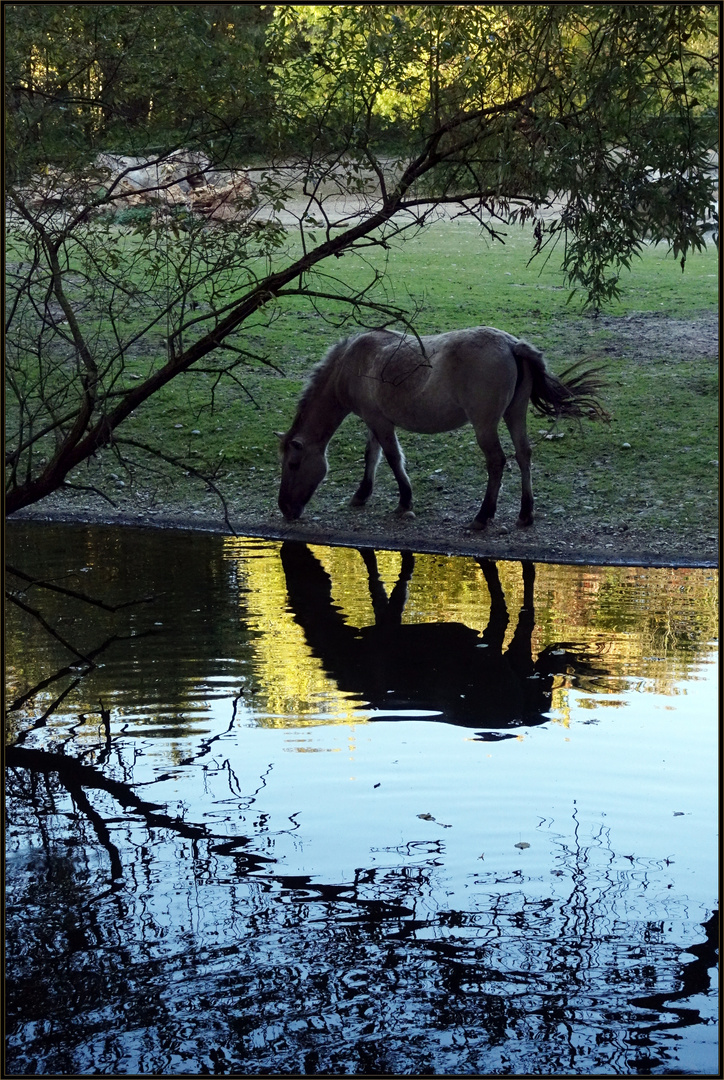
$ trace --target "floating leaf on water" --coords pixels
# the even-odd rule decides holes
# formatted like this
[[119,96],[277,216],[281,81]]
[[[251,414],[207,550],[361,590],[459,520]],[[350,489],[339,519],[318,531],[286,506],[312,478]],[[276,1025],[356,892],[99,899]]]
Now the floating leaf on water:
[[423,820],[430,821],[435,821],[435,818],[431,815],[427,813],[422,813],[417,815],[418,818]]
[[515,847],[522,850],[530,847],[530,843],[522,841],[515,844]]

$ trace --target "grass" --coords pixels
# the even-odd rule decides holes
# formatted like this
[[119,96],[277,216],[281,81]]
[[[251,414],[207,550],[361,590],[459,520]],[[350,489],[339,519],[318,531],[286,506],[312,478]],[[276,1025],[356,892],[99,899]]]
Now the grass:
[[[415,324],[421,334],[486,323],[505,329],[540,346],[554,372],[583,357],[604,364],[608,385],[603,398],[613,418],[611,426],[564,424],[563,438],[543,439],[550,425],[531,413],[537,503],[546,513],[594,527],[627,524],[691,534],[714,531],[717,493],[718,413],[716,349],[709,356],[683,346],[680,357],[667,348],[666,334],[643,345],[631,331],[623,338],[618,328],[642,313],[686,321],[717,310],[717,254],[713,247],[689,257],[685,274],[663,246],[648,246],[621,282],[621,297],[600,319],[580,314],[580,303],[570,302],[555,257],[529,264],[530,232],[510,228],[504,246],[486,241],[472,222],[443,221],[387,252],[372,250],[365,261],[349,254],[323,270],[337,274],[351,290],[363,286],[372,270],[388,260],[387,297],[420,309]],[[276,431],[288,428],[305,375],[333,341],[356,327],[333,328],[305,300],[288,299],[271,325],[246,325],[234,343],[267,356],[285,375],[257,363],[242,372],[243,389],[229,381],[217,388],[210,408],[211,375],[194,372],[178,379],[138,411],[119,432],[161,446],[167,455],[185,459],[201,471],[214,468],[235,512],[243,513],[245,506],[275,506],[278,476]],[[465,519],[477,510],[482,487],[482,462],[471,428],[440,436],[402,435],[419,511]],[[124,473],[109,454],[76,472],[75,483],[104,483],[113,496],[116,474],[126,486],[114,489],[122,505],[130,490],[171,505],[210,506],[214,496],[164,468],[155,482]],[[357,418],[348,418],[330,445],[330,475],[311,505],[337,513],[359,481],[365,430]],[[141,342],[129,363],[128,374],[138,376],[158,361],[163,347],[160,329],[155,338]],[[518,491],[517,477],[503,489],[500,517],[513,520]],[[375,500],[394,500],[394,483],[382,467]],[[327,315],[340,317],[343,308],[329,303]]]

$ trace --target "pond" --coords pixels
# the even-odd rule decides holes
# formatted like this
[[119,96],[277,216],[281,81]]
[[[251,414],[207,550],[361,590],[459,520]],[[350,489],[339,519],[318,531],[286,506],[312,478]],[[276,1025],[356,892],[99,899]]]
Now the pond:
[[12,1075],[145,1074],[717,1074],[717,571],[554,565],[315,546],[205,534],[11,522],[7,530],[8,586],[26,610],[10,603],[6,619],[7,702],[6,1069]]

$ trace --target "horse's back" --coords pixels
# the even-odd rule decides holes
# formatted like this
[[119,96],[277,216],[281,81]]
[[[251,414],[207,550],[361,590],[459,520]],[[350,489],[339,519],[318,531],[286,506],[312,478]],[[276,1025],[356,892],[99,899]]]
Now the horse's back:
[[370,424],[378,415],[407,430],[430,432],[450,430],[471,421],[497,423],[514,395],[518,374],[518,367],[513,349],[519,340],[506,332],[489,327],[477,327],[418,338],[389,331],[369,331],[349,340],[340,356],[340,392],[346,396],[350,408]]
[[[422,350],[417,339],[389,331],[371,331],[352,338],[339,358],[337,378],[338,393],[353,411],[372,426],[381,419],[409,430],[439,430],[418,425],[425,422],[421,414],[421,406],[434,371],[435,358]],[[464,418],[451,426],[457,426],[465,422]],[[444,409],[444,401],[439,404]]]

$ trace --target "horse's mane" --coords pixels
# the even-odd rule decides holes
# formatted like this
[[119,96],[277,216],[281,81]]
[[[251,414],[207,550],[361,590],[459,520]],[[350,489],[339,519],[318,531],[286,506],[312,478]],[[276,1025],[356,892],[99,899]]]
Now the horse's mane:
[[317,393],[337,361],[338,361],[352,337],[348,336],[331,346],[323,357],[312,369],[308,377],[298,402],[296,418],[297,422],[303,417],[307,410],[310,401]]
[[[304,418],[310,403],[324,385],[325,381],[332,373],[337,363],[341,360],[349,345],[368,330],[360,333],[354,333],[349,335],[332,345],[320,361],[310,371],[298,402],[295,420],[295,425]],[[404,337],[399,332],[380,327],[380,331],[397,337]]]

